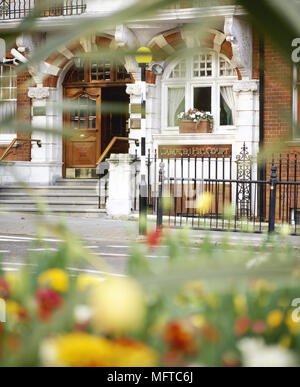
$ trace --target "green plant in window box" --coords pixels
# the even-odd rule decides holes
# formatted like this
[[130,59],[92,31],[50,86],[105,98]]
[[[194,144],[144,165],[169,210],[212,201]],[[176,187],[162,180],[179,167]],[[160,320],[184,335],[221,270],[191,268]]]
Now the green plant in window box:
[[211,133],[213,126],[213,115],[209,112],[200,111],[197,109],[190,109],[187,113],[182,112],[178,115],[179,125],[179,133]]

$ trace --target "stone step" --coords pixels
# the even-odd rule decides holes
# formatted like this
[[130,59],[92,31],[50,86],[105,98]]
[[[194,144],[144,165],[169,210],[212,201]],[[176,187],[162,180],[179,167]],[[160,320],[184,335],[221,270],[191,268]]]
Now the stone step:
[[98,190],[97,186],[92,187],[78,186],[33,186],[29,187],[15,186],[4,186],[0,188],[0,193],[7,193],[11,194],[20,193],[26,193],[30,194],[33,193],[38,196],[42,194],[49,194],[47,193],[56,194],[71,193],[71,195],[76,194],[80,195],[91,194],[97,194]]
[[[102,209],[97,209],[75,208],[67,209],[69,208],[63,208],[51,207],[50,211],[45,211],[50,215],[62,215],[68,217],[68,216],[89,217],[105,217],[106,215],[106,210]],[[1,212],[6,213],[17,213],[24,214],[33,213],[37,213],[39,212],[36,207],[32,207],[24,209],[22,208],[10,207],[6,207],[8,208],[2,209],[0,210]]]
[[55,184],[57,186],[65,186],[63,187],[70,186],[82,186],[86,187],[86,186],[90,187],[92,186],[94,187],[99,185],[99,180],[97,179],[58,179]]
[[[39,195],[33,194],[35,195],[30,195],[25,192],[18,192],[16,193],[0,193],[0,201],[15,200],[38,200],[40,199],[47,202],[50,201],[59,201],[59,202],[63,201],[67,202],[82,201],[97,201],[99,198],[98,194],[94,193],[84,194],[73,194],[72,192],[66,193],[42,193]],[[105,192],[104,189],[101,193],[101,196],[105,196]]]
[[[40,202],[40,204],[44,204],[52,210],[52,207],[68,209],[80,208],[81,209],[98,209],[98,201],[73,201],[75,202],[69,201],[49,201],[47,202]],[[10,208],[12,207],[16,208],[18,207],[22,209],[33,208],[38,208],[38,202],[33,200],[0,200],[0,209]]]

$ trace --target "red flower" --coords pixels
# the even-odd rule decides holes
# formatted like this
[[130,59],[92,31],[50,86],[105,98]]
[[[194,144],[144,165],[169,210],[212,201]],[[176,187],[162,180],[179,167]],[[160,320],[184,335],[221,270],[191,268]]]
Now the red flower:
[[164,338],[166,343],[170,346],[172,350],[176,350],[184,352],[190,354],[195,352],[195,337],[194,333],[190,327],[186,323],[178,321],[173,321],[168,324],[166,328]]
[[0,298],[4,299],[8,299],[10,295],[10,292],[9,285],[4,277],[0,277]]
[[248,331],[250,327],[251,323],[249,317],[245,316],[246,317],[241,317],[237,319],[235,323],[234,330],[235,335],[240,337],[245,335]]
[[58,293],[51,289],[47,288],[41,288],[37,290],[36,296],[38,303],[38,312],[39,316],[42,320],[46,320],[50,318],[53,312],[57,309],[63,304],[63,300],[61,296]]
[[266,331],[267,327],[266,323],[263,321],[257,321],[253,323],[252,327],[252,331],[257,334],[262,334]]
[[219,342],[220,340],[220,334],[214,326],[206,324],[202,329],[202,333],[206,341],[210,343],[215,344]]
[[183,365],[183,357],[182,353],[172,350],[168,350],[170,351],[165,352],[162,357],[162,362],[164,366],[169,367],[178,367]]
[[159,229],[159,228],[155,230],[150,232],[146,235],[146,244],[152,249],[160,245],[162,240],[163,233],[161,229]]

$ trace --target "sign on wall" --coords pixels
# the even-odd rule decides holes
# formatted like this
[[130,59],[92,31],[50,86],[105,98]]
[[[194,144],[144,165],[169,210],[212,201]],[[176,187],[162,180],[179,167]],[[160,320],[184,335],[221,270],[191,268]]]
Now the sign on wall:
[[223,153],[225,158],[230,158],[232,151],[232,145],[230,144],[223,145],[217,144],[219,145],[160,145],[158,148],[158,152],[159,158],[164,158],[169,157],[173,159],[176,153],[176,157],[181,157],[181,153],[186,158],[189,154],[192,159],[197,155],[197,157],[203,157],[207,158],[210,154],[210,157],[216,157],[217,153],[219,157],[223,157]]

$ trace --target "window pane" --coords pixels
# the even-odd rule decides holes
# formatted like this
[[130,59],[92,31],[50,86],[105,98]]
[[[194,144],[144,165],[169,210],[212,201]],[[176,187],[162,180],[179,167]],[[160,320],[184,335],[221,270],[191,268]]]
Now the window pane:
[[175,127],[179,125],[178,116],[181,112],[185,112],[185,88],[169,88],[168,91],[168,127]]
[[222,77],[223,76],[235,76],[237,75],[236,71],[233,67],[229,61],[224,58],[221,57],[219,61],[219,69],[220,73],[218,74]]
[[212,111],[211,106],[211,87],[196,87],[198,88],[194,88],[194,108],[195,108],[201,111],[210,112]]
[[234,98],[233,89],[234,88],[230,87],[225,86],[227,87],[221,87],[220,90],[220,125],[233,125],[233,118],[234,102]]
[[186,76],[186,61],[184,60],[180,62],[174,67],[169,76],[169,79],[176,79],[185,78]]
[[195,55],[193,61],[193,77],[211,77],[212,75],[212,55],[208,54],[203,54],[199,55]]

